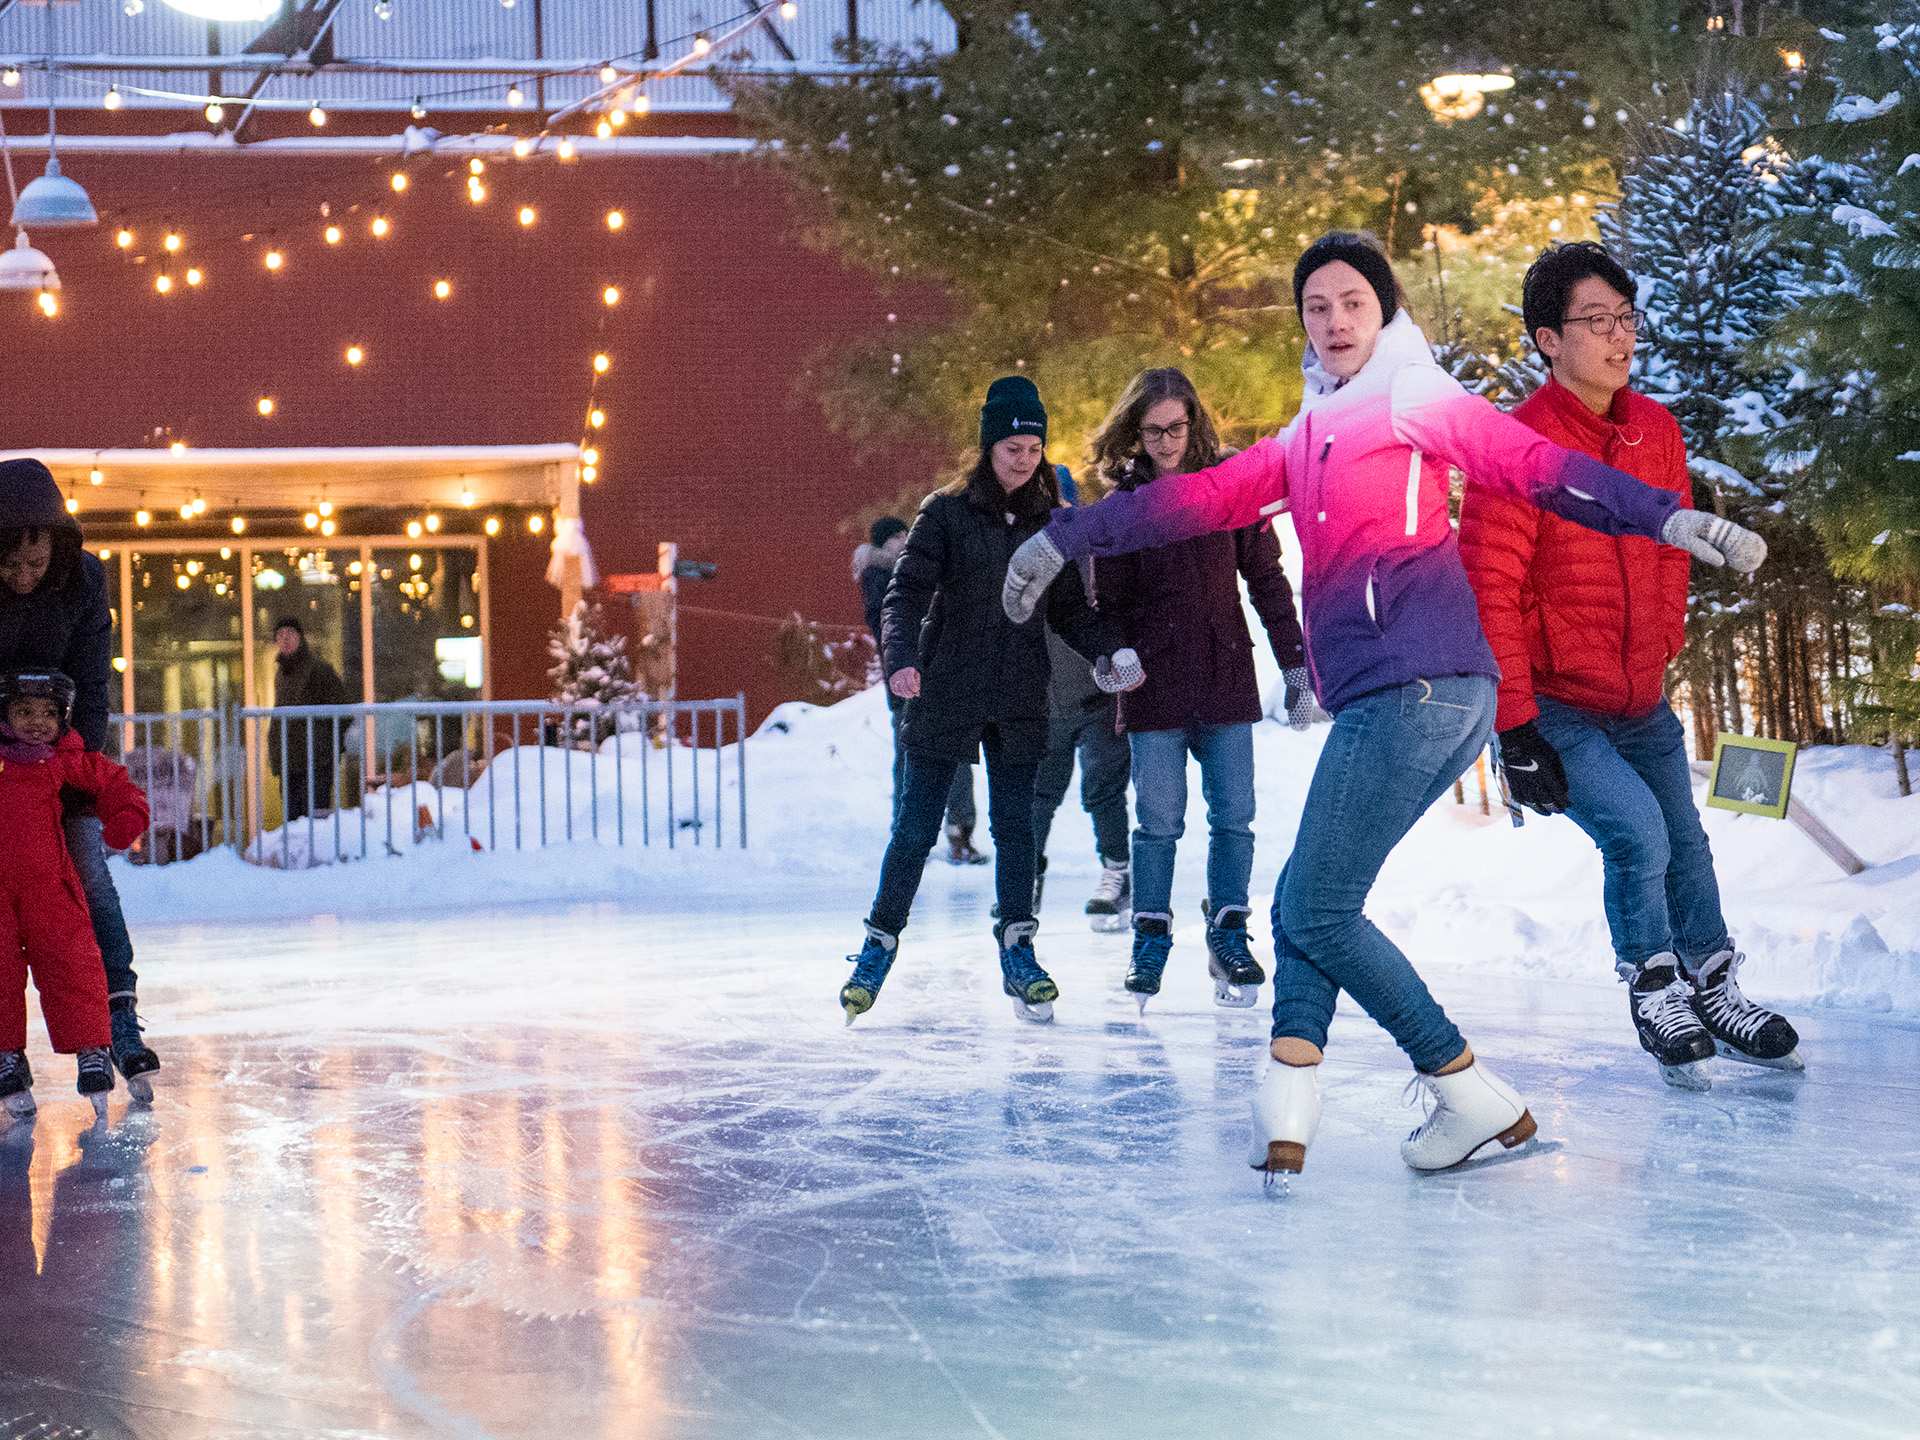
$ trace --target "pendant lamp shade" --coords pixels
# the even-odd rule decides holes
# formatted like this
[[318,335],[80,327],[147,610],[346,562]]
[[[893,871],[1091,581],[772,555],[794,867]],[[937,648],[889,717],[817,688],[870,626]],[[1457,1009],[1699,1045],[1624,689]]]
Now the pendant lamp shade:
[[98,216],[90,199],[81,185],[61,174],[57,156],[50,156],[45,174],[32,181],[20,191],[13,210],[11,223],[16,227],[32,227],[38,229],[83,227],[98,224]]
[[0,252],[0,290],[57,290],[61,285],[53,263],[46,254],[31,246],[25,231],[18,231],[15,245],[12,249]]

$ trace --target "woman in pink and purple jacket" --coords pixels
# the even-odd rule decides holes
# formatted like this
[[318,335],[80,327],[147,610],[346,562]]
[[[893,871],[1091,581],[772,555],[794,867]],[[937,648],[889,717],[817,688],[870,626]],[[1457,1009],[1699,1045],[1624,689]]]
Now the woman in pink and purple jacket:
[[1292,512],[1304,555],[1304,627],[1308,665],[1320,704],[1337,717],[1311,784],[1293,851],[1276,887],[1273,1042],[1254,1100],[1253,1166],[1271,1174],[1299,1172],[1320,1115],[1319,1067],[1339,989],[1346,989],[1407,1053],[1429,1097],[1428,1117],[1401,1145],[1404,1161],[1419,1171],[1450,1167],[1496,1140],[1511,1149],[1537,1128],[1521,1097],[1477,1059],[1404,955],[1362,912],[1384,860],[1417,819],[1472,762],[1489,736],[1499,672],[1482,631],[1447,506],[1450,465],[1488,486],[1600,532],[1654,537],[1712,563],[1750,572],[1765,558],[1760,537],[1582,454],[1563,449],[1464,390],[1435,364],[1424,336],[1404,309],[1389,259],[1370,235],[1335,231],[1310,246],[1294,273],[1295,301],[1308,335],[1302,408],[1286,429],[1220,464],[1060,514],[1012,557],[1003,598],[1010,616],[1025,617],[1068,561],[1143,549]]

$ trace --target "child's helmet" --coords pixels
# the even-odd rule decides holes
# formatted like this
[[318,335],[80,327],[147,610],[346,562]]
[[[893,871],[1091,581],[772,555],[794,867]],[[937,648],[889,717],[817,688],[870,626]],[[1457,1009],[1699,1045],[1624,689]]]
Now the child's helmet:
[[76,689],[73,680],[64,673],[53,670],[16,670],[0,673],[0,712],[19,698],[36,697],[52,699],[59,711],[63,726],[71,722]]

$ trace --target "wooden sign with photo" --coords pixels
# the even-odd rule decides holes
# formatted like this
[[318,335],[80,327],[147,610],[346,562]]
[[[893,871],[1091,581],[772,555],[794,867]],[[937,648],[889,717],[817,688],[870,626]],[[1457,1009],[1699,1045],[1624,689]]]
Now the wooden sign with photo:
[[1706,804],[1715,808],[1785,819],[1789,807],[1794,766],[1798,746],[1793,742],[1723,733],[1717,739]]

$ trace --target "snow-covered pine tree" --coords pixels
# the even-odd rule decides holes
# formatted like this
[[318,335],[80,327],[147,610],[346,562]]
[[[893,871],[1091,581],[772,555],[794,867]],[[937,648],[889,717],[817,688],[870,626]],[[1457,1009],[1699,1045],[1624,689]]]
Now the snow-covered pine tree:
[[1785,222],[1815,206],[1827,181],[1822,171],[1793,161],[1738,75],[1707,71],[1687,111],[1670,124],[1649,125],[1639,136],[1622,176],[1621,199],[1599,215],[1603,240],[1634,274],[1648,321],[1637,346],[1638,387],[1673,412],[1686,440],[1697,505],[1729,516],[1767,537],[1770,563],[1752,578],[1699,567],[1694,574],[1689,648],[1681,667],[1692,694],[1698,742],[1725,728],[1807,740],[1838,727],[1825,703],[1833,628],[1858,601],[1832,581],[1824,549],[1799,496],[1802,466],[1788,453],[1767,459],[1766,442],[1780,426],[1802,374],[1761,347],[1782,318],[1813,289],[1830,281],[1820,254],[1782,239]]
[[1903,794],[1911,788],[1903,748],[1920,740],[1920,348],[1914,333],[1920,310],[1920,2],[1898,0],[1885,23],[1821,35],[1830,44],[1815,56],[1819,76],[1808,85],[1830,84],[1833,99],[1821,120],[1784,137],[1824,172],[1851,180],[1854,193],[1816,208],[1799,233],[1832,254],[1839,276],[1796,308],[1783,327],[1776,348],[1806,379],[1772,453],[1806,466],[1812,510],[1839,573],[1865,585],[1871,602],[1854,640],[1852,686],[1867,738],[1886,737],[1893,745]]
[[596,713],[621,702],[647,699],[644,692],[634,680],[625,637],[604,632],[604,616],[580,600],[569,615],[549,633],[548,652],[554,663],[547,673],[553,686],[553,701],[587,713],[572,716],[568,739],[595,743],[614,732],[615,716]]

